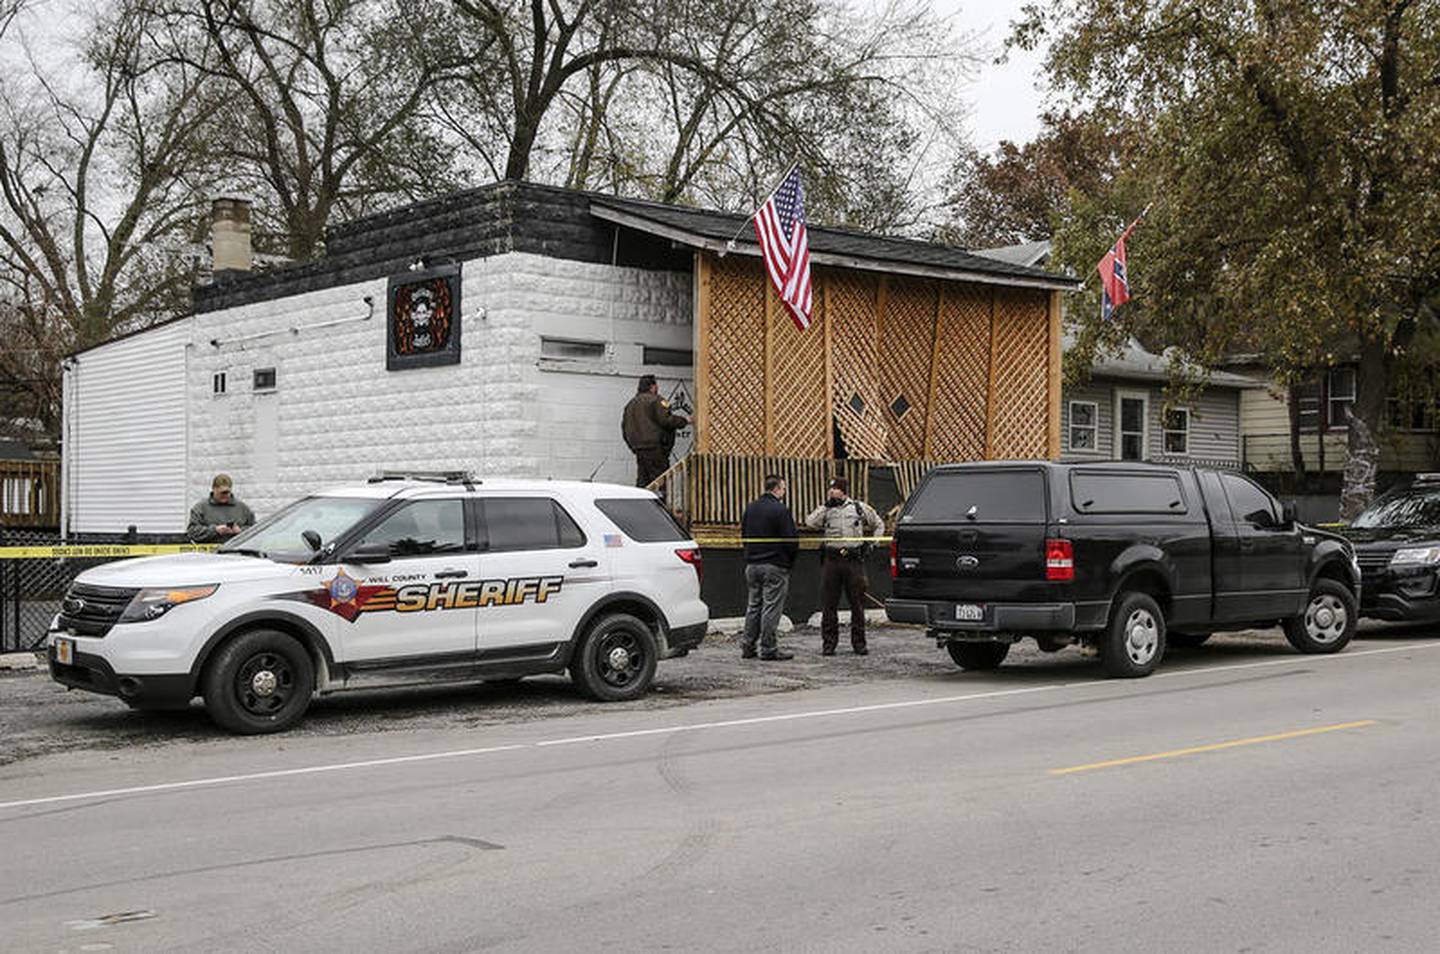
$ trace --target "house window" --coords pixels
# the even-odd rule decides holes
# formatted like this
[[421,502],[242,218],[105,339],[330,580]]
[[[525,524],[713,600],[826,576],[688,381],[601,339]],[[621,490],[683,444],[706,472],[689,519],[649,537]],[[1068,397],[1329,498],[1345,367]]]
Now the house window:
[[1190,413],[1188,409],[1176,408],[1165,411],[1163,438],[1164,452],[1168,455],[1188,455],[1188,436],[1190,421]]
[[1337,368],[1330,371],[1328,377],[1328,422],[1330,426],[1343,427],[1348,426],[1347,410],[1353,408],[1356,397],[1356,370],[1352,368]]
[[685,367],[693,366],[694,361],[693,350],[643,346],[643,364],[649,366],[653,365]]
[[1299,430],[1304,433],[1313,433],[1322,429],[1322,387],[1320,381],[1313,381],[1304,384],[1296,385],[1294,389],[1295,399],[1297,403]]
[[258,391],[274,390],[277,385],[277,373],[274,367],[268,368],[256,368],[253,373],[253,390]]
[[1098,450],[1098,406],[1095,402],[1081,401],[1070,401],[1069,406],[1069,449],[1073,451],[1087,451],[1092,452]]
[[605,358],[606,346],[604,342],[542,337],[541,342],[541,357],[577,360],[599,360]]
[[1127,395],[1121,394],[1117,400],[1117,428],[1119,459],[1139,461],[1146,458],[1146,424],[1148,416],[1148,397],[1143,394]]
[[1396,385],[1391,395],[1387,400],[1387,419],[1391,430],[1418,432],[1429,432],[1437,430],[1436,411],[1436,376],[1433,368],[1427,368],[1421,373],[1410,372],[1401,383]]
[[212,393],[217,396],[226,394],[226,372],[221,371],[214,374],[212,380]]

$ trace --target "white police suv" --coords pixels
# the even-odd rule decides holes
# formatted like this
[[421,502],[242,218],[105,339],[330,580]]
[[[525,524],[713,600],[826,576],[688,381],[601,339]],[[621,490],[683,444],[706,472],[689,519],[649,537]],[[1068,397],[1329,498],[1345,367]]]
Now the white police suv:
[[384,476],[301,499],[210,553],[192,553],[120,561],[83,572],[68,591],[48,638],[50,672],[63,685],[116,696],[137,709],[184,708],[198,694],[216,723],[240,734],[279,731],[299,721],[314,696],[344,689],[506,679],[567,670],[583,692],[598,700],[631,700],[649,689],[658,659],[682,655],[702,641],[709,613],[700,596],[701,554],[653,493],[628,487],[575,482],[477,480],[462,474]]

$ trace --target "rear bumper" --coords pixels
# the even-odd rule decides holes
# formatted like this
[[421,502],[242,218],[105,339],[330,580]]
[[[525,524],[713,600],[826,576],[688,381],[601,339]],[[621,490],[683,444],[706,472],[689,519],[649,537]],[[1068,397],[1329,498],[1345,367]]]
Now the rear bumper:
[[663,658],[670,658],[687,654],[691,650],[699,646],[708,631],[708,621],[688,626],[670,628],[666,636],[667,647]]
[[107,660],[96,655],[75,651],[71,665],[62,665],[56,661],[53,643],[48,652],[49,671],[53,680],[68,687],[116,697],[130,704],[147,708],[186,708],[194,696],[195,683],[190,674],[149,674],[139,675],[117,674]]
[[894,622],[921,624],[936,630],[985,633],[1006,632],[1026,633],[1047,632],[1071,632],[1077,630],[1077,608],[1075,603],[1024,604],[984,604],[984,619],[977,621],[962,621],[957,618],[956,601],[923,601],[892,599],[886,602],[887,617]]

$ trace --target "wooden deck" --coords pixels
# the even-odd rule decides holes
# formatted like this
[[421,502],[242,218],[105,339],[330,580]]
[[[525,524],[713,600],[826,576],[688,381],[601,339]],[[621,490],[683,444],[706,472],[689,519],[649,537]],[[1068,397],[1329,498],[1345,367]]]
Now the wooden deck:
[[60,462],[56,460],[0,460],[0,527],[50,528],[59,526],[60,496]]

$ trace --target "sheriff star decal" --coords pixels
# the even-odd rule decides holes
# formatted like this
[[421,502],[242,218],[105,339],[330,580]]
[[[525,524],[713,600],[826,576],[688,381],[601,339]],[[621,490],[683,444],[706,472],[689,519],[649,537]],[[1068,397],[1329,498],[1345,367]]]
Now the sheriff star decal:
[[517,605],[528,602],[543,603],[562,590],[563,576],[529,577],[467,581],[415,582],[397,586],[390,583],[357,580],[339,569],[334,578],[324,582],[322,587],[280,597],[307,601],[353,622],[362,614],[376,612],[407,613]]

